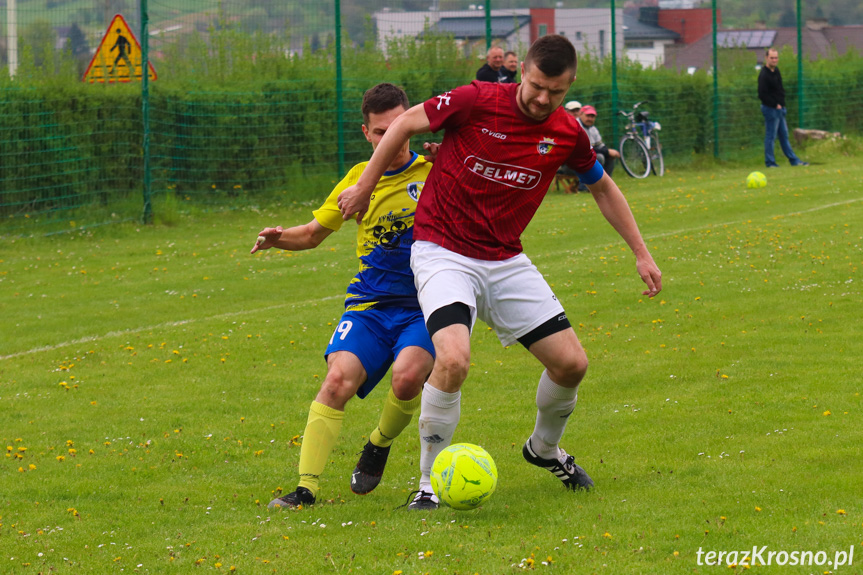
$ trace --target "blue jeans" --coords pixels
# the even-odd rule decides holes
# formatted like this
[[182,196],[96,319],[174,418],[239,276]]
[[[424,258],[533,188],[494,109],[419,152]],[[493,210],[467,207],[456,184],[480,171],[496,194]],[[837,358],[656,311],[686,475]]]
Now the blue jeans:
[[774,152],[774,145],[777,135],[783,152],[793,166],[801,163],[801,161],[793,152],[789,139],[787,124],[785,119],[786,113],[786,108],[777,109],[762,104],[761,110],[765,120],[765,127],[766,129],[764,143],[765,163],[767,167],[774,167],[778,166],[775,159]]

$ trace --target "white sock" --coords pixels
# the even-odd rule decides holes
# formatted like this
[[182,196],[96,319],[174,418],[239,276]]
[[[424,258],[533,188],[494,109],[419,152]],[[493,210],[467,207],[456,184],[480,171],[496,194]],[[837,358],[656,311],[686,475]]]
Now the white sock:
[[546,459],[560,459],[562,454],[559,445],[569,418],[576,404],[577,398],[577,388],[567,388],[560,386],[551,380],[546,371],[543,371],[537,388],[536,403],[538,408],[535,428],[530,438],[531,446],[534,452],[539,456]]
[[419,431],[421,442],[420,469],[421,470],[420,489],[426,489],[431,493],[430,478],[431,468],[436,457],[441,451],[450,445],[460,417],[460,391],[449,393],[441,391],[426,383],[422,391],[421,409],[419,419]]

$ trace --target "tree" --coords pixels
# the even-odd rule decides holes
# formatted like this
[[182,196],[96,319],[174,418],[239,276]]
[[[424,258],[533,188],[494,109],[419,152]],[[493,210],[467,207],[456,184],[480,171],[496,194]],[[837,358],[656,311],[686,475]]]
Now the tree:
[[19,46],[23,53],[27,48],[32,58],[32,64],[36,67],[42,67],[50,61],[53,62],[54,51],[54,47],[56,43],[56,32],[49,22],[42,20],[38,20],[26,27],[25,27],[20,37],[20,42]]
[[77,23],[73,23],[69,30],[68,37],[66,43],[66,47],[77,62],[78,75],[83,75],[89,62],[89,46],[85,35]]
[[779,27],[797,27],[797,18],[794,10],[789,7],[787,7],[780,16],[778,23]]

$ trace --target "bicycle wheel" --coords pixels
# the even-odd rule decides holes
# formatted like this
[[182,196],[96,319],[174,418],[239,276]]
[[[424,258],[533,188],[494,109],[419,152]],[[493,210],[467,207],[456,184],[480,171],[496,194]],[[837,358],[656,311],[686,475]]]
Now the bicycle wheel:
[[664,175],[664,163],[661,144],[656,131],[652,131],[650,135],[651,137],[651,145],[649,149],[651,164],[651,169],[654,175],[661,177]]
[[620,159],[625,171],[632,177],[640,179],[647,177],[651,169],[651,165],[649,152],[643,141],[630,133],[621,139],[619,147]]

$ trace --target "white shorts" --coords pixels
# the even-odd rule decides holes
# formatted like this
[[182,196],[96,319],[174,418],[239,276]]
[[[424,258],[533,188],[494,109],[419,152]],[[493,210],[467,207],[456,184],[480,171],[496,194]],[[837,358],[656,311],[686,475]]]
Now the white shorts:
[[564,313],[564,309],[542,275],[524,253],[502,261],[487,261],[466,257],[427,241],[417,241],[412,245],[411,265],[415,278],[419,301],[426,323],[434,311],[458,301],[469,306],[471,314],[471,328],[478,317],[493,328],[504,346],[511,345],[544,323]]

